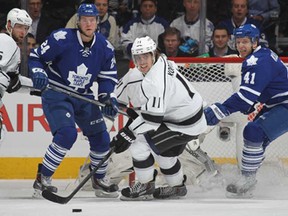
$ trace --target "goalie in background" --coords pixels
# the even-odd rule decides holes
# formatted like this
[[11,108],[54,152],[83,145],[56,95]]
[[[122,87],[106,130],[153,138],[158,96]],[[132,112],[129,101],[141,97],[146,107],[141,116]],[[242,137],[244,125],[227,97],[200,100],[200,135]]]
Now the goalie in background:
[[257,182],[256,178],[256,174],[264,159],[264,154],[267,147],[272,141],[288,131],[288,88],[287,69],[285,65],[273,51],[268,48],[263,47],[259,45],[259,41],[260,33],[256,26],[252,24],[246,24],[234,30],[234,35],[237,49],[240,55],[244,60],[242,64],[242,69],[241,82],[239,90],[222,103],[216,103],[205,109],[204,111],[208,125],[214,125],[218,124],[220,120],[228,116],[232,113],[239,111],[245,114],[253,113],[254,109],[254,105],[258,103],[262,103],[263,107],[254,120],[246,125],[243,132],[244,146],[242,152],[241,177],[236,181],[230,184],[226,188],[228,197],[252,196]]
[[[207,126],[203,110],[203,100],[199,93],[194,89],[189,81],[185,79],[183,75],[179,73],[177,65],[172,61],[167,60],[166,56],[157,52],[156,48],[156,44],[149,36],[135,39],[132,48],[132,57],[136,66],[141,73],[138,73],[139,79],[138,92],[133,91],[132,104],[137,104],[141,108],[138,113],[131,109],[127,109],[127,112],[133,121],[128,122],[113,139],[110,144],[111,147],[115,146],[115,152],[119,153],[126,150],[130,146],[134,169],[138,182],[133,186],[122,189],[121,194],[121,200],[149,200],[154,198],[159,199],[182,197],[186,195],[187,191],[185,184],[186,178],[183,173],[181,165],[178,157],[183,151],[187,143],[192,140],[198,138],[198,135],[206,131]],[[164,187],[155,188],[155,180],[157,173],[154,167],[155,160],[164,176],[168,186]]]

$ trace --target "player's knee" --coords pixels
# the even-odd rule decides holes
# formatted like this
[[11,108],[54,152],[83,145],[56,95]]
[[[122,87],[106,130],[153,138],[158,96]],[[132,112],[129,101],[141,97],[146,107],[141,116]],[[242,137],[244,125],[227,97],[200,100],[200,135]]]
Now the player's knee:
[[53,142],[60,146],[65,148],[69,150],[70,150],[77,138],[77,129],[74,127],[68,126],[70,127],[65,127],[58,129],[54,137]]
[[110,137],[108,132],[106,130],[101,132],[100,132],[96,134],[89,136],[87,136],[88,140],[89,140],[90,148],[91,151],[100,152],[104,152],[109,150]]
[[158,163],[160,168],[163,169],[169,169],[179,162],[178,158],[176,157],[169,157],[157,156],[156,159],[157,163]]
[[249,122],[245,127],[243,132],[243,136],[245,140],[248,140],[255,143],[262,143],[265,139],[266,136],[263,130],[257,123],[253,122]]

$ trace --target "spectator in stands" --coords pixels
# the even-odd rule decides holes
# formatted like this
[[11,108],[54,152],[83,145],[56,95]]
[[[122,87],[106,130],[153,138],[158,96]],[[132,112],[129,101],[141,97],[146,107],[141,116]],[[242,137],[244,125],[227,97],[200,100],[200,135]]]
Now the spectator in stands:
[[[115,19],[114,17],[108,14],[108,0],[92,0],[88,1],[84,1],[81,3],[90,3],[95,4],[97,9],[99,12],[99,18],[100,18],[97,31],[98,31],[104,35],[110,43],[114,46],[119,46],[116,44],[116,40],[118,32]],[[66,28],[77,28],[77,14],[74,14],[70,19],[66,25]]]
[[32,19],[32,25],[29,30],[29,34],[30,33],[36,38],[37,33],[37,29],[39,22],[41,14],[42,4],[42,0],[29,0],[28,3],[28,12],[30,16]]
[[[119,0],[119,7],[111,13],[115,12],[114,13],[116,12],[116,23],[119,28],[123,27],[127,22],[133,18],[132,13],[133,12],[129,9],[128,0]],[[110,3],[112,1],[109,1],[109,5]]]
[[[183,39],[188,42],[185,44],[191,44],[198,46],[199,41],[200,37],[200,22],[199,18],[200,14],[201,0],[183,0],[183,4],[185,9],[185,14],[179,17],[172,21],[170,25],[171,27],[175,27],[180,30]],[[214,27],[213,23],[210,20],[206,19],[206,25],[205,46],[205,52],[208,52],[211,45],[211,38]],[[196,56],[200,54],[198,48],[194,50]]]
[[133,43],[136,38],[147,36],[151,37],[154,41],[157,41],[160,34],[164,32],[164,31],[169,25],[169,23],[164,19],[156,15],[157,9],[157,1],[155,0],[142,0],[140,4],[140,16],[136,17],[131,20],[125,25],[124,26],[122,31],[120,40],[125,53],[127,53],[131,58],[131,48]]
[[[231,18],[224,20],[219,23],[219,25],[225,26],[228,30],[230,37],[229,43],[228,44],[231,49],[235,50],[236,48],[234,42],[234,38],[233,33],[234,29],[240,27],[241,25],[248,24],[254,24],[261,32],[261,23],[257,20],[250,17],[248,17],[248,1],[250,0],[231,0],[231,6],[232,6],[231,10],[232,14]],[[266,43],[266,47],[267,45],[266,35],[262,32],[260,41],[261,45]]]
[[229,38],[230,38],[227,28],[223,26],[219,25],[215,27],[215,28],[212,35],[212,41],[213,45],[209,50],[209,56],[212,57],[221,57],[226,55],[237,54],[237,52],[236,50],[232,50],[228,45]]
[[34,34],[28,33],[27,36],[27,56],[29,56],[31,49],[33,49],[37,47],[36,40],[34,36],[32,35]]
[[[188,52],[184,52],[178,47],[180,46],[182,41],[181,38],[181,34],[179,30],[177,28],[173,27],[169,27],[165,29],[164,33],[160,34],[158,40],[158,47],[160,48],[161,52],[165,54],[168,57],[194,57],[195,55],[187,53]],[[163,47],[160,46],[161,43],[163,43]]]
[[50,35],[52,31],[53,31],[60,28],[64,28],[66,24],[69,19],[75,12],[75,1],[52,0],[43,0],[43,4],[41,12],[41,16],[38,25],[36,38],[37,44],[40,44],[46,40],[46,37]]
[[278,20],[280,12],[280,6],[278,2],[278,0],[260,0],[262,1],[256,0],[249,0],[249,16],[253,19],[257,20],[261,23],[262,31],[264,31],[266,35],[269,42],[269,47],[274,49],[276,41],[275,29],[276,25],[276,21]]
[[179,0],[158,0],[157,3],[159,9],[157,12],[157,14],[165,19],[170,23],[171,22],[178,17],[180,13],[184,13],[184,9],[182,4],[179,4]]
[[231,0],[207,0],[206,7],[207,5],[207,10],[206,8],[207,13],[206,16],[214,25],[215,26],[219,24],[219,22],[230,17],[230,10],[231,6],[230,4]]
[[288,37],[288,12],[287,14],[288,8],[288,1],[286,0],[278,0],[280,5],[280,9],[281,9],[280,11],[279,22],[280,20],[279,25],[279,36],[282,37]]

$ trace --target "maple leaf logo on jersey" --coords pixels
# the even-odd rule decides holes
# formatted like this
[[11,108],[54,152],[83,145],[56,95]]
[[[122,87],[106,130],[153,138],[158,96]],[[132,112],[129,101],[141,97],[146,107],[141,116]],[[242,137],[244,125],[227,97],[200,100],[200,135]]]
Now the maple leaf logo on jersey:
[[247,61],[247,66],[250,66],[257,65],[258,58],[256,58],[253,54]]
[[53,34],[54,37],[57,41],[61,39],[66,39],[66,36],[67,32],[65,31],[59,31]]
[[70,86],[75,88],[75,90],[76,90],[80,88],[85,89],[85,87],[89,82],[90,84],[91,74],[87,74],[87,72],[88,68],[86,67],[84,63],[81,64],[81,65],[77,67],[77,73],[74,72],[76,71],[69,71],[68,80],[70,83],[69,87]]

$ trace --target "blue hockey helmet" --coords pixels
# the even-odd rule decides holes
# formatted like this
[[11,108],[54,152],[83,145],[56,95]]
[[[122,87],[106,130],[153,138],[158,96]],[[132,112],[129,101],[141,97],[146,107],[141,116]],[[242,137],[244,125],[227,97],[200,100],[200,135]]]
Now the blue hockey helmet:
[[247,24],[240,26],[241,27],[235,29],[233,33],[235,39],[238,38],[248,37],[251,38],[252,42],[258,41],[260,37],[260,32],[257,27],[253,24]]
[[81,4],[78,9],[77,11],[77,15],[79,19],[82,16],[93,16],[97,17],[99,14],[99,13],[95,5],[96,4]]

